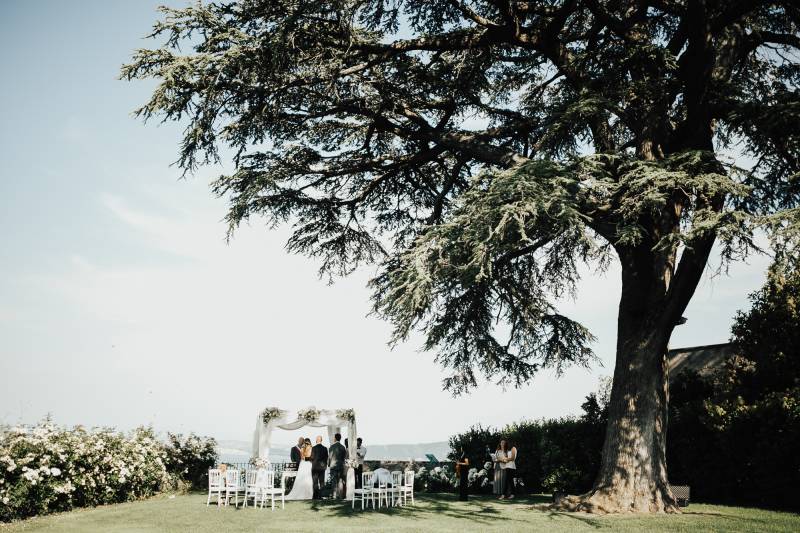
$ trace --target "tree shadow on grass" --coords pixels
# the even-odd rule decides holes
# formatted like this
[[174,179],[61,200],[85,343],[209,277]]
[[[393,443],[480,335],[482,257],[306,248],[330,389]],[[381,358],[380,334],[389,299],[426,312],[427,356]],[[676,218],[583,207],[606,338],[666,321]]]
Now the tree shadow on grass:
[[372,516],[374,514],[387,517],[394,516],[423,520],[435,517],[444,517],[469,521],[483,525],[489,525],[518,520],[505,514],[503,508],[506,504],[531,504],[537,502],[542,498],[527,498],[505,502],[478,496],[473,497],[467,502],[459,502],[455,495],[445,494],[436,495],[421,495],[417,497],[417,504],[398,507],[366,508],[362,511],[360,507],[360,502],[356,502],[356,506],[354,510],[350,501],[344,502],[340,500],[326,500],[312,503],[311,510],[317,512],[325,512],[334,516],[359,518]]
[[[572,513],[560,512],[550,510],[552,511],[547,511],[547,517],[554,521],[557,518],[569,518],[590,526],[596,529],[600,529],[608,526],[607,524],[603,524],[599,519]],[[539,509],[534,508],[534,509],[543,512]]]

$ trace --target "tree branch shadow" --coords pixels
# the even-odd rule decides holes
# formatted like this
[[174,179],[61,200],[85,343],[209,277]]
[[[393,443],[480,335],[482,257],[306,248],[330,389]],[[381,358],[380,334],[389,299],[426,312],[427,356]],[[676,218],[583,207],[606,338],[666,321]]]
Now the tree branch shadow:
[[472,496],[468,502],[459,502],[454,495],[446,494],[436,495],[418,495],[416,505],[409,504],[399,507],[384,507],[377,509],[370,507],[361,510],[360,502],[356,502],[356,506],[354,510],[350,501],[334,500],[325,500],[312,503],[311,510],[317,512],[324,512],[333,516],[358,518],[376,515],[388,517],[397,516],[417,520],[424,520],[434,517],[445,517],[466,520],[485,526],[519,520],[503,514],[501,505],[514,503],[521,504],[529,504],[539,500],[534,497],[505,502],[497,501],[478,496]]

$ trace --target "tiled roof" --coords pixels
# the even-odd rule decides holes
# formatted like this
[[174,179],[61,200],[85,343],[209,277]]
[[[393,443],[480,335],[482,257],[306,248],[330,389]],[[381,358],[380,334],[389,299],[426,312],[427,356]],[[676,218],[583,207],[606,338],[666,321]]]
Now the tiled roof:
[[735,354],[735,346],[731,343],[717,344],[673,349],[668,351],[670,379],[688,369],[696,372],[700,374],[706,374],[718,367],[729,357]]

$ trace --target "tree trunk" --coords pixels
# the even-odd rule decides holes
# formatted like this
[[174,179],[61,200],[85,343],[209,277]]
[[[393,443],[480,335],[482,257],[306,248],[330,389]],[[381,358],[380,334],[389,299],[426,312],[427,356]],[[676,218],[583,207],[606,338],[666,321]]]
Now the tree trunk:
[[616,361],[609,407],[609,416],[599,474],[591,491],[581,496],[573,496],[562,500],[561,509],[602,513],[643,512],[678,512],[678,507],[668,485],[665,447],[666,439],[668,396],[668,381],[667,344],[674,324],[664,320],[663,311],[665,294],[674,268],[670,255],[657,256],[649,250],[620,254],[622,269],[622,292],[619,309]]

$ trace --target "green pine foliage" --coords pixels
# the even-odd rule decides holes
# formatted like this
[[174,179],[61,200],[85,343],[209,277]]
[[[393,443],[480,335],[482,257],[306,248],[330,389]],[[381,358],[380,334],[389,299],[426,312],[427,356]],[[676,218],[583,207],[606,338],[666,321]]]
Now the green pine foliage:
[[[229,202],[229,230],[254,217],[294,227],[287,249],[318,259],[322,276],[344,276],[365,263],[381,266],[374,283],[376,311],[396,324],[396,341],[418,327],[426,336],[426,348],[437,351],[439,363],[453,372],[444,384],[456,392],[470,389],[480,374],[504,384],[523,384],[538,370],[592,362],[592,334],[557,310],[554,301],[575,288],[580,262],[603,268],[618,257],[637,257],[640,272],[662,265],[674,286],[647,301],[664,316],[656,322],[670,329],[689,301],[715,242],[721,243],[723,265],[758,250],[754,237],[764,232],[775,249],[794,250],[800,235],[798,172],[800,168],[799,10],[795,2],[587,1],[500,2],[485,0],[238,0],[165,8],[151,35],[160,45],[137,51],[122,71],[122,79],[156,79],[158,85],[137,114],[145,119],[179,120],[186,124],[178,164],[188,173],[231,152],[235,169],[215,182],[214,191]],[[742,170],[721,155],[727,151],[746,153],[755,163]]]

